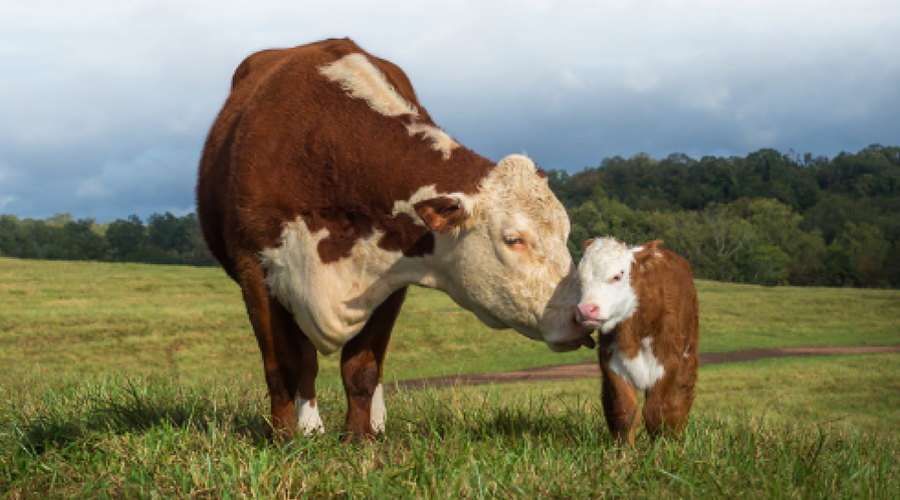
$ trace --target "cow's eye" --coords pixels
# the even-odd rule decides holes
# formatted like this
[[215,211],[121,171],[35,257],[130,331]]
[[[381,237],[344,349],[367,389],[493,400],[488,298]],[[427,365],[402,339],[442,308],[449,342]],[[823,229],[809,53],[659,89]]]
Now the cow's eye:
[[524,246],[524,241],[521,237],[513,235],[509,235],[504,237],[504,241],[507,245],[512,246]]
[[620,282],[623,277],[623,273],[620,273],[616,275],[610,280],[613,282]]

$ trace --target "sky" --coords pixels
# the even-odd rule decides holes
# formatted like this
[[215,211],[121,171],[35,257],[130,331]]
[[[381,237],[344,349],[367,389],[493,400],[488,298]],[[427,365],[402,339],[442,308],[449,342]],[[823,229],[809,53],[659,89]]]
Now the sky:
[[245,57],[258,50],[294,46],[332,37],[350,37],[370,53],[394,62],[407,73],[431,118],[459,142],[494,161],[512,153],[526,153],[544,168],[578,172],[616,154],[628,158],[641,151],[661,159],[676,151],[694,157],[744,155],[764,147],[831,157],[842,151],[855,152],[872,143],[900,146],[900,3],[895,0],[607,0],[491,0],[433,1],[179,0],[0,0],[0,213],[40,219],[64,212],[103,223],[135,214],[143,218],[168,211],[180,216],[193,211],[196,169],[205,135],[227,96],[232,72]]

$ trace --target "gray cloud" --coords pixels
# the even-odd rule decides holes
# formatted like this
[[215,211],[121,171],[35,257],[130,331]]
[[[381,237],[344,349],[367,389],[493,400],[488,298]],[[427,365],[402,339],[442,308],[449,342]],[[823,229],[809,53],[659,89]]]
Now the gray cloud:
[[241,5],[201,0],[72,3],[45,0],[0,7],[0,212],[42,218],[64,210],[102,221],[169,210],[180,214],[192,210],[195,168],[207,129],[226,96],[233,68],[248,54],[266,48],[296,45],[331,36],[350,36],[370,52],[398,63],[410,76],[424,105],[443,128],[465,145],[495,160],[514,152],[527,152],[545,167],[576,171],[614,155],[630,156],[643,150],[657,157],[680,151],[692,156],[745,154],[763,147],[831,155],[843,150],[855,151],[870,143],[900,144],[900,57],[899,7],[894,1],[776,1],[734,2],[682,1],[516,1],[427,3],[397,0],[376,3],[270,1]]

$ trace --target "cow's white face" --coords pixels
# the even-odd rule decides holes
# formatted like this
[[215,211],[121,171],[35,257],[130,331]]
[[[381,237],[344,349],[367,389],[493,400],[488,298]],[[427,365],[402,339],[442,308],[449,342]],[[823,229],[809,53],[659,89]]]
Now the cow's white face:
[[634,260],[634,252],[640,251],[641,247],[631,248],[609,236],[594,241],[587,246],[577,270],[581,281],[581,298],[576,311],[576,321],[583,326],[609,333],[620,323],[631,316],[638,306],[638,299],[631,282],[631,271]]
[[502,160],[480,186],[478,194],[462,201],[470,216],[464,223],[450,231],[438,233],[435,251],[445,277],[442,288],[460,305],[472,311],[486,324],[495,328],[512,328],[530,338],[546,342],[551,349],[558,351],[574,350],[583,345],[594,346],[588,330],[573,322],[573,312],[578,300],[578,283],[574,265],[566,246],[570,225],[564,208],[548,187],[546,179],[539,177],[534,163],[524,156],[514,155]]

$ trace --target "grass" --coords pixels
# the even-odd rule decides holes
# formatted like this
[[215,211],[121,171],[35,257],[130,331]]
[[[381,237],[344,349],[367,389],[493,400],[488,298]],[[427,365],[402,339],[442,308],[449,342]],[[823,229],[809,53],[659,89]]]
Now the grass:
[[[896,498],[900,485],[900,354],[772,360],[701,368],[697,401],[684,443],[651,443],[641,434],[637,451],[618,448],[609,438],[599,407],[599,382],[594,380],[389,393],[387,436],[369,445],[342,445],[339,431],[346,405],[337,383],[336,357],[325,358],[319,403],[329,433],[275,446],[263,439],[268,408],[257,350],[235,285],[216,269],[117,264],[26,261],[0,258],[0,425],[0,498],[823,498]],[[703,352],[795,345],[900,344],[900,292],[890,291],[741,286],[699,281]],[[560,355],[510,332],[487,329],[441,294],[413,288],[388,351],[388,380],[595,360],[593,350]]]
[[[0,258],[0,363],[14,379],[38,366],[43,373],[111,373],[146,374],[162,373],[190,377],[211,373],[226,377],[236,374],[252,374],[261,380],[261,362],[238,289],[219,269],[82,262],[51,262]],[[697,281],[701,307],[701,352],[717,352],[749,348],[800,345],[900,344],[900,291],[781,287],[773,288]],[[595,353],[584,349],[566,354],[553,353],[540,343],[529,341],[511,331],[491,330],[439,292],[412,287],[393,335],[386,368],[387,381],[463,373],[512,370],[537,366],[595,360]],[[337,356],[322,357],[322,381],[326,384],[338,381]]]
[[[391,397],[387,436],[370,445],[342,445],[337,432],[276,446],[263,440],[265,400],[247,389],[248,379],[222,384],[186,384],[165,378],[102,378],[47,387],[41,380],[25,380],[25,392],[37,395],[26,405],[2,408],[3,431],[0,441],[0,493],[10,498],[822,498],[895,498],[900,488],[900,436],[867,433],[845,427],[834,429],[771,421],[751,415],[738,416],[699,411],[691,421],[684,443],[658,442],[655,446],[640,435],[637,452],[617,447],[610,439],[595,401],[588,397],[570,401],[526,391],[511,399],[491,388],[395,394]],[[324,407],[326,421],[337,421],[344,408],[339,404]],[[332,390],[324,399],[341,400]]]
[[[884,435],[900,433],[900,353],[870,355],[771,359],[748,363],[713,365],[701,367],[692,415],[739,419],[750,417],[780,424],[799,423],[811,429],[862,431]],[[504,399],[514,400],[524,394],[543,397],[563,405],[574,405],[587,398],[599,405],[599,382],[593,378],[560,382],[497,385],[489,389]],[[477,395],[487,389],[480,387],[460,387],[455,390]]]
[[701,311],[701,352],[722,352],[752,348],[818,345],[884,345],[900,343],[900,290],[800,287],[768,287],[697,281],[696,285]]

